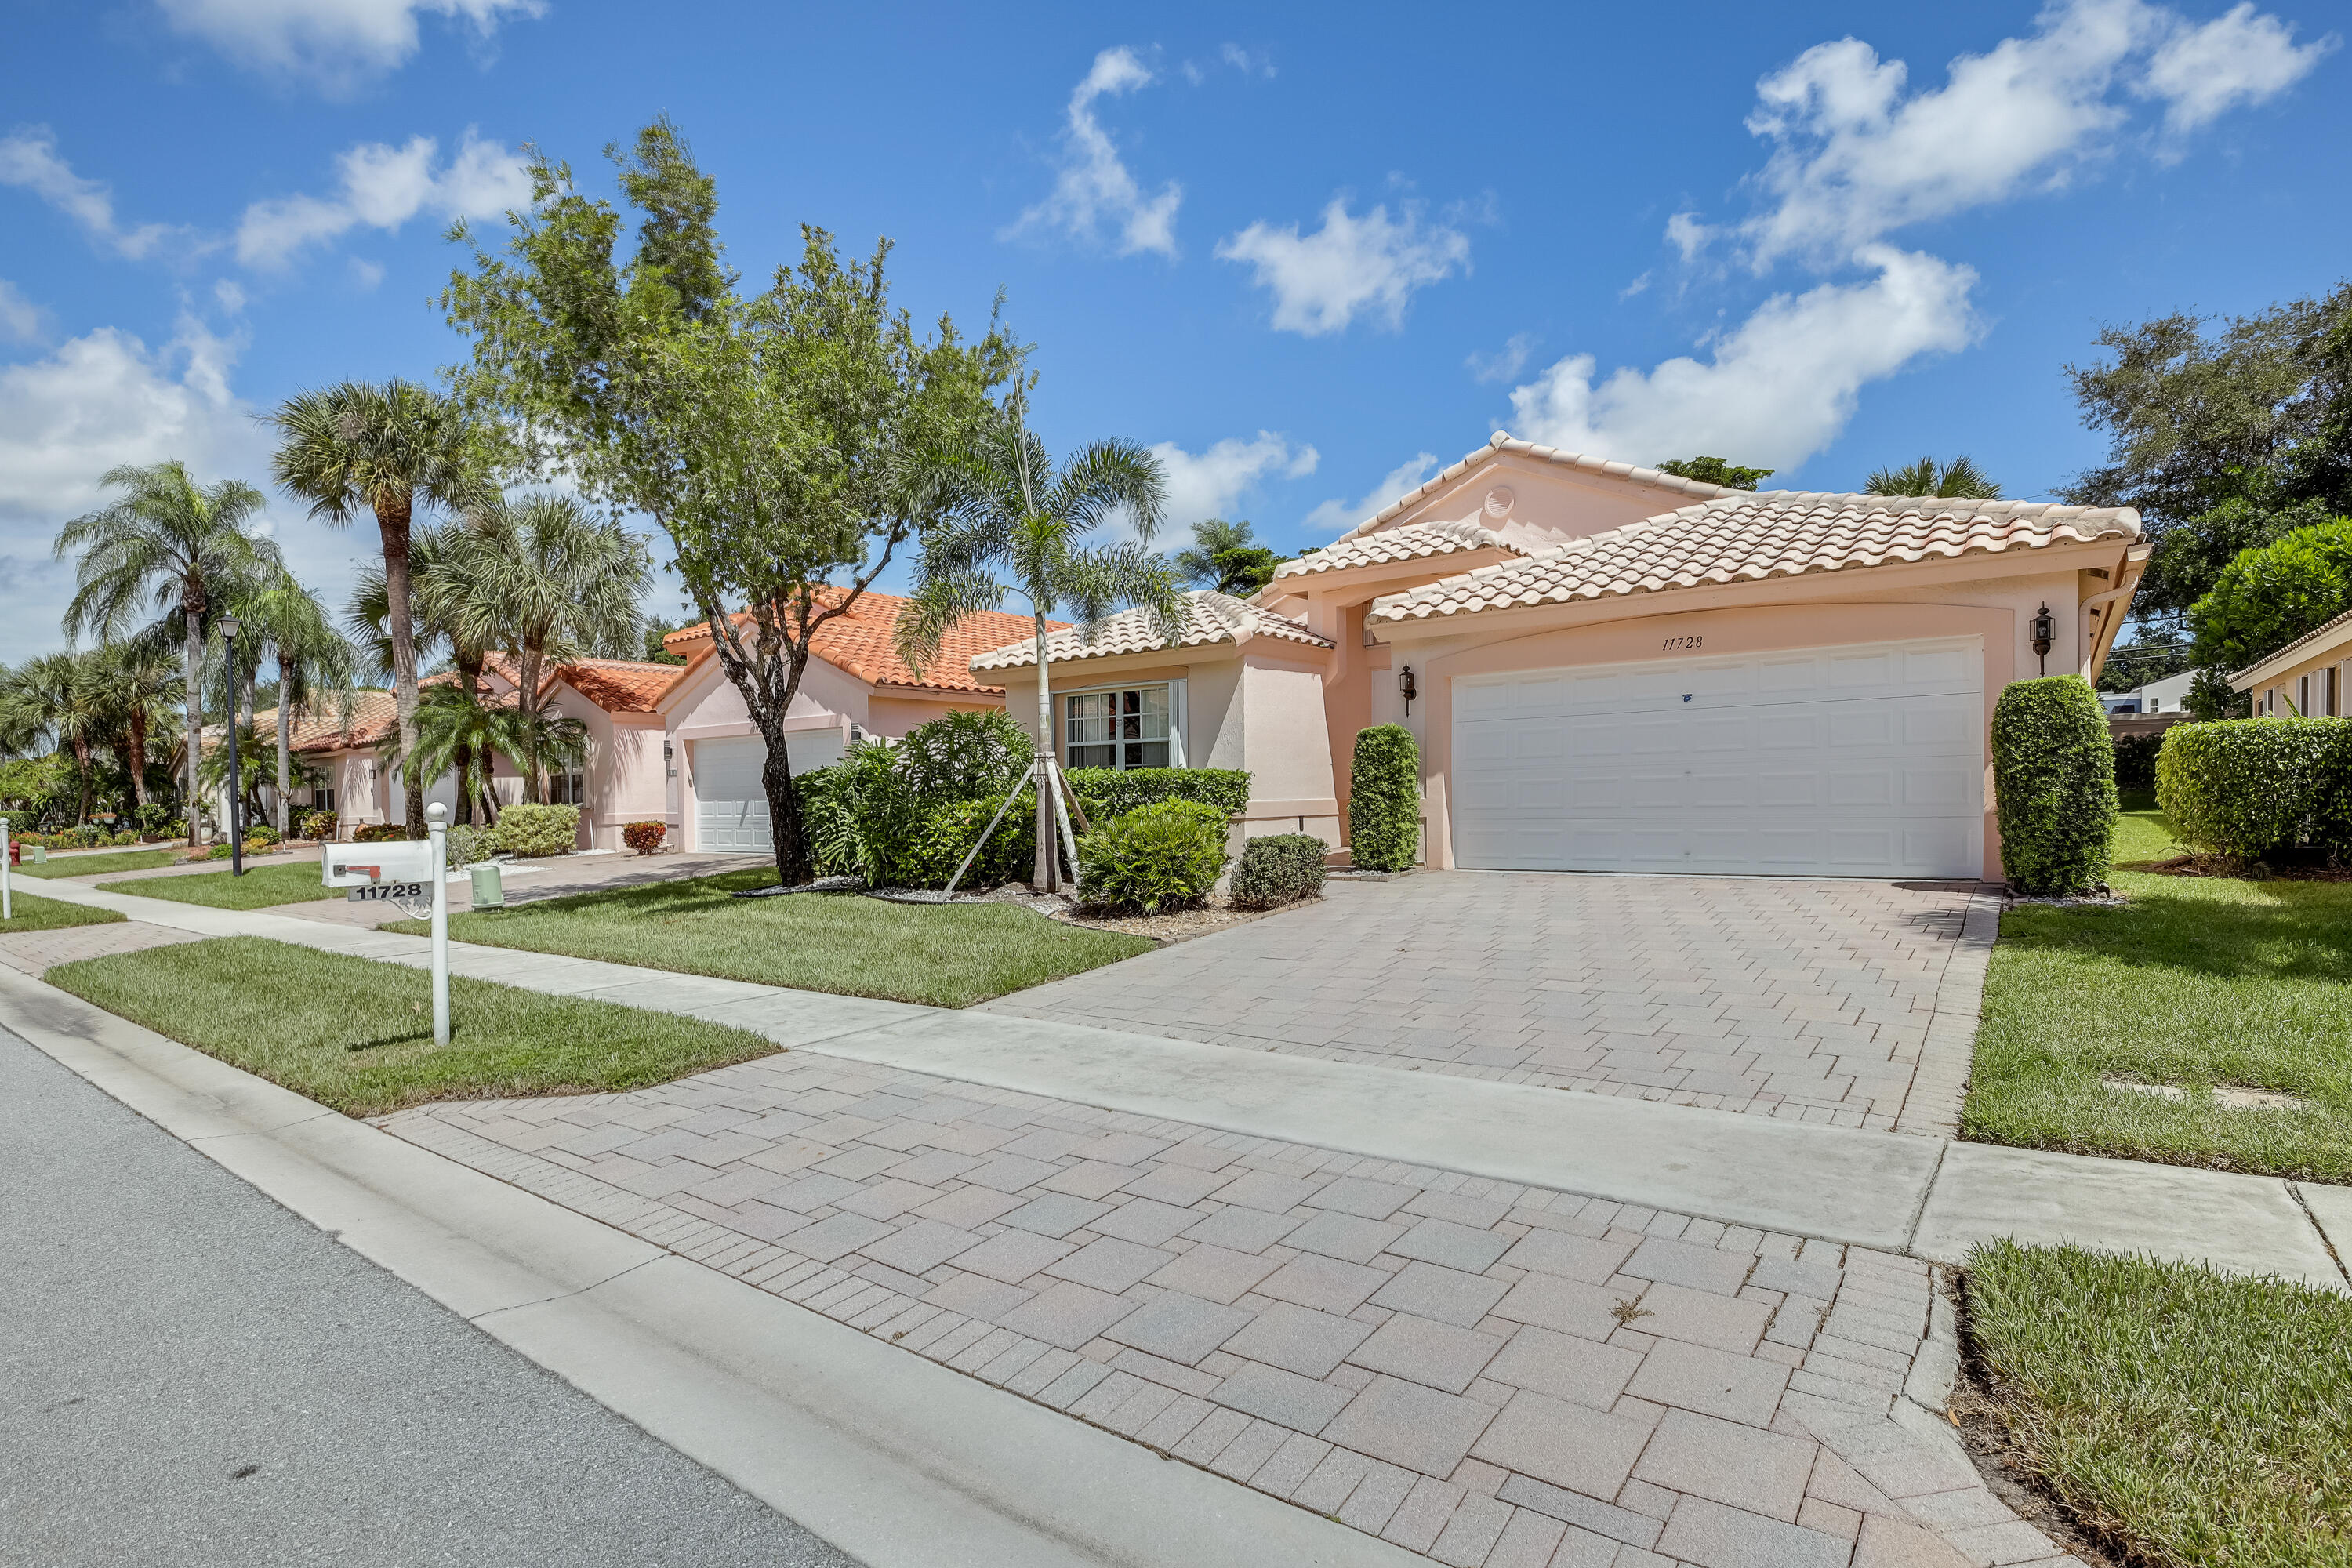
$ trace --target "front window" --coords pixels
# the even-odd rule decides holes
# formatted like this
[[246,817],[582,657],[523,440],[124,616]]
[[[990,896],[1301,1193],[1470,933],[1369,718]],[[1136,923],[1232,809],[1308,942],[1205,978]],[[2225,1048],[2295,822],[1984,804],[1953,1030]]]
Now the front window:
[[549,781],[549,802],[555,805],[584,805],[584,773],[578,770],[551,773]]
[[1170,687],[1162,684],[1133,689],[1077,693],[1065,696],[1065,765],[1073,768],[1155,768],[1171,765]]

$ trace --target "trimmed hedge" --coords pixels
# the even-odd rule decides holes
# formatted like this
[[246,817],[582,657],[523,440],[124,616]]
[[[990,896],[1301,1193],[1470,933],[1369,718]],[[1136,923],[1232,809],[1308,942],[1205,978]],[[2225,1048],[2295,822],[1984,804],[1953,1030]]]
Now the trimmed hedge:
[[1353,863],[1358,868],[1377,871],[1399,871],[1412,865],[1420,847],[1419,749],[1412,732],[1399,724],[1370,726],[1359,733],[1355,742],[1349,807],[1349,837]]
[[2115,773],[2118,789],[2151,790],[2155,787],[2157,761],[2164,738],[2163,733],[2115,736],[2113,740],[2116,758]]
[[526,803],[507,805],[500,810],[495,830],[496,846],[501,851],[526,858],[570,854],[576,847],[580,809],[577,805]]
[[2104,709],[2091,686],[2076,675],[2018,680],[2001,691],[1991,721],[1991,743],[2004,872],[2012,889],[2031,895],[2064,895],[2088,891],[2106,879],[2119,810],[2114,746]]
[[1326,843],[1313,835],[1287,834],[1252,837],[1245,843],[1230,885],[1231,899],[1236,908],[1268,909],[1320,894],[1324,884]]
[[1105,769],[1068,769],[1066,775],[1091,817],[1117,817],[1145,805],[1167,800],[1187,800],[1218,807],[1230,816],[1244,810],[1251,795],[1251,774],[1245,770],[1196,768]]
[[2311,853],[2336,861],[2352,852],[2352,719],[2274,717],[2177,725],[2167,732],[2157,767],[2157,798],[2175,837],[2191,846],[2251,862],[2289,852]]
[[1203,901],[1226,865],[1227,811],[1192,800],[1162,800],[1110,819],[1077,839],[1080,901],[1093,909],[1138,910],[1147,914],[1197,906]]
[[384,823],[360,826],[354,832],[353,842],[363,843],[405,841],[409,836],[404,825]]
[[[908,885],[943,889],[1003,804],[1002,797],[952,801],[927,808],[906,853]],[[1024,787],[1005,812],[984,848],[958,885],[960,890],[979,890],[1029,879],[1034,868],[1036,802],[1034,787]]]

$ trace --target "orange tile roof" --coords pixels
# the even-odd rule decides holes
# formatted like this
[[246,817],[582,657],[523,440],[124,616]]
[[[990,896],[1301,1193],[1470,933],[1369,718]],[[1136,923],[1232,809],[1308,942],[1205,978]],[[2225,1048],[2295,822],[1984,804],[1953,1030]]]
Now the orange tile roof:
[[585,659],[563,663],[553,673],[607,712],[655,712],[657,700],[684,672],[686,667],[624,660]]
[[[981,611],[959,622],[943,637],[939,652],[919,675],[898,658],[893,646],[897,624],[910,602],[904,597],[868,591],[860,596],[848,613],[822,624],[813,637],[813,654],[871,684],[1001,695],[1004,688],[983,684],[972,677],[968,667],[971,658],[1034,633],[1034,623],[1028,616]],[[708,622],[667,634],[663,644],[671,651],[697,659],[711,646]],[[1066,623],[1048,621],[1050,631],[1067,630]],[[740,611],[733,618],[738,625],[748,617]]]
[[[303,705],[293,715],[289,749],[301,753],[367,749],[380,744],[396,730],[397,714],[395,695],[389,691],[370,690],[354,693],[347,726],[341,708],[331,701]],[[257,732],[268,736],[275,735],[278,710],[274,707],[256,713]]]

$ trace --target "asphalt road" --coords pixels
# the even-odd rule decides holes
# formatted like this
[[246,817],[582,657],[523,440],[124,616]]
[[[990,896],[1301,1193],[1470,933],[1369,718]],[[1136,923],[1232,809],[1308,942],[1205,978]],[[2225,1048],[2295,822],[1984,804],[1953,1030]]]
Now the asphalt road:
[[656,1568],[857,1568],[853,1560],[473,1328],[5,1032],[0,1030],[0,1563],[42,1568],[328,1564]]

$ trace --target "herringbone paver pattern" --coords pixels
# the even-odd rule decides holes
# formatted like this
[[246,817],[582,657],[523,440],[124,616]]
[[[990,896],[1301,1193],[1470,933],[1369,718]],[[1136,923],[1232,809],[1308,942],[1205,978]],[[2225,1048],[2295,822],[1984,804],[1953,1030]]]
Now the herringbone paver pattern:
[[1946,1564],[2063,1561],[1986,1490],[1956,1444],[1913,1435],[1896,1414],[1930,1317],[1927,1267],[1903,1258],[854,1063],[803,1049],[627,1095],[435,1104],[381,1120],[391,1131],[935,1361],[1457,1568]]
[[[1457,872],[1424,874],[1381,884],[1335,883],[1319,903],[984,1005],[989,1011],[1385,1067],[1431,1070],[1853,1127],[1949,1132],[1973,1033],[1980,963],[1971,986],[1945,987],[1977,885]],[[1934,1110],[1904,1114],[1923,1053],[1937,1063]]]

